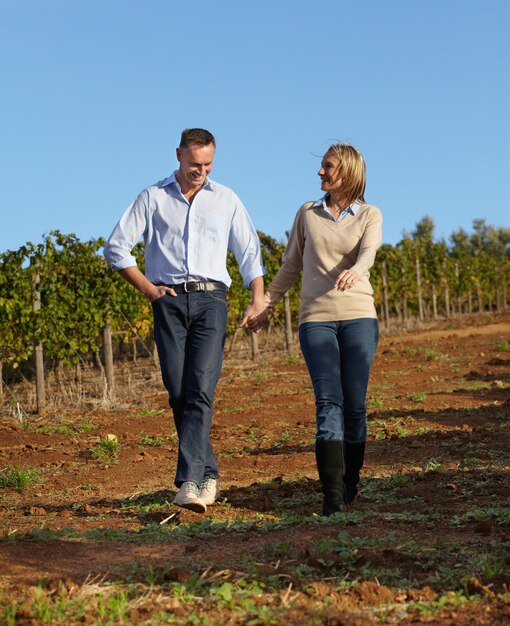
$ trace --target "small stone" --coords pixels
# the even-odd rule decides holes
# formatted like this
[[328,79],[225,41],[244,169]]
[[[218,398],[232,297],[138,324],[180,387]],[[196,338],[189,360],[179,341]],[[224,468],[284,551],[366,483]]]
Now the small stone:
[[47,514],[46,510],[44,508],[40,507],[30,507],[27,512],[27,515],[34,516],[46,516]]

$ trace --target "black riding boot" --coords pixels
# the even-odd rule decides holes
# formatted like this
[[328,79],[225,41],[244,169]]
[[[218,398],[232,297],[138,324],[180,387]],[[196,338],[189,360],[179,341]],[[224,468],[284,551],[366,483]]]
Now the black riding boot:
[[344,474],[344,445],[343,441],[337,440],[323,440],[317,442],[315,449],[317,466],[320,480],[321,480],[324,497],[323,509],[322,514],[326,516],[345,510],[344,501],[345,497]]
[[359,443],[351,443],[345,442],[344,446],[345,460],[345,492],[344,501],[346,505],[352,504],[358,492],[358,488],[357,488],[360,478],[360,471],[363,465],[365,452],[365,442]]

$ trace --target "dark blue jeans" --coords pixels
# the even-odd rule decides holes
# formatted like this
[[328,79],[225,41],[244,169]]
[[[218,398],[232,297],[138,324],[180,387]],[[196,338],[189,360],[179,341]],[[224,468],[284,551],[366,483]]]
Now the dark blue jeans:
[[202,292],[165,296],[153,301],[154,334],[159,356],[163,382],[169,393],[169,398],[179,439],[179,445],[175,483],[178,487],[185,481],[192,481],[200,485],[204,477],[218,477],[218,467],[209,439],[212,420],[214,394],[221,370],[224,344],[226,336],[227,314],[226,291],[216,290],[211,292]]
[[370,371],[379,337],[377,319],[362,318],[347,321],[329,322],[307,322],[300,325],[299,334],[301,347],[312,381],[316,402],[316,440],[340,440],[350,443],[363,443],[366,438],[366,396]]

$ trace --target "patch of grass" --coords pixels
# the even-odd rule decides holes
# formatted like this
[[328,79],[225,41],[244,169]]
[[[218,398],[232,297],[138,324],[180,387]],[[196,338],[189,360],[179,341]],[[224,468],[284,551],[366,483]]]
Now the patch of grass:
[[49,435],[56,434],[60,434],[71,435],[75,432],[72,427],[68,426],[44,426],[42,427],[38,427],[36,431],[38,433]]
[[165,442],[165,438],[161,437],[162,436],[156,437],[150,436],[149,434],[145,433],[143,433],[140,441],[140,445],[149,446],[156,446],[154,447],[162,446]]
[[36,483],[40,481],[39,473],[34,469],[18,466],[8,466],[0,470],[0,488],[12,488],[21,493],[28,485]]
[[287,432],[284,432],[274,444],[275,447],[280,448],[284,446],[292,437],[291,433]]
[[486,389],[490,389],[492,385],[490,382],[482,381],[470,381],[462,385],[461,389],[464,391],[477,391]]
[[434,458],[431,458],[427,463],[424,469],[425,469],[426,472],[439,472],[444,471],[444,468],[442,463]]
[[244,441],[248,443],[252,443],[256,441],[256,440],[259,436],[257,434],[255,429],[250,429],[246,436],[245,435]]
[[510,349],[510,343],[507,341],[502,341],[504,342],[500,342],[497,346],[497,350],[500,351],[509,351]]
[[424,402],[426,398],[426,394],[423,392],[413,392],[408,395],[408,399],[414,402],[420,402],[418,403]]
[[471,522],[484,522],[493,521],[500,525],[510,525],[510,507],[490,507],[483,509],[477,507],[461,515],[456,515],[451,518],[450,523],[454,526],[463,526]]
[[429,361],[434,361],[438,360],[445,359],[447,355],[439,351],[435,350],[427,350],[424,355],[426,360]]
[[92,458],[98,460],[112,464],[117,462],[118,457],[120,450],[120,445],[116,438],[105,438],[90,448],[90,451]]
[[300,361],[299,356],[295,354],[288,354],[284,361],[285,365],[297,365]]
[[380,398],[372,398],[368,400],[367,404],[367,408],[372,409],[379,409],[383,407],[384,403],[382,399]]
[[63,418],[62,421],[66,423],[55,425],[36,426],[34,432],[49,435],[56,434],[73,435],[77,433],[88,432],[96,429],[96,425],[89,421],[85,420],[86,421],[76,422],[70,418]]
[[432,521],[437,521],[440,517],[439,513],[435,512],[430,513],[426,514],[417,512],[403,511],[401,512],[391,512],[383,513],[383,518],[389,521],[399,523],[422,523]]
[[143,408],[138,411],[138,412],[133,415],[136,417],[156,417],[164,413],[164,409],[151,409],[148,407],[143,407]]

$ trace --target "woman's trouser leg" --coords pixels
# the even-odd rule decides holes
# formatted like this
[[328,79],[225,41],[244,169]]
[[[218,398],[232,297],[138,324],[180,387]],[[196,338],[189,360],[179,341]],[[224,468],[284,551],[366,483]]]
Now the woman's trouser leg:
[[300,325],[300,341],[302,350],[311,378],[315,396],[316,410],[316,439],[315,452],[318,471],[324,495],[323,514],[330,515],[342,510],[344,505],[344,462],[343,441],[344,437],[343,422],[343,400],[340,382],[340,354],[337,336],[337,322],[311,322]]
[[345,504],[351,504],[357,494],[361,468],[364,464],[366,432],[366,397],[370,372],[379,337],[377,320],[370,318],[363,318],[341,322],[339,340],[343,401],[345,473],[344,477],[345,487]]

